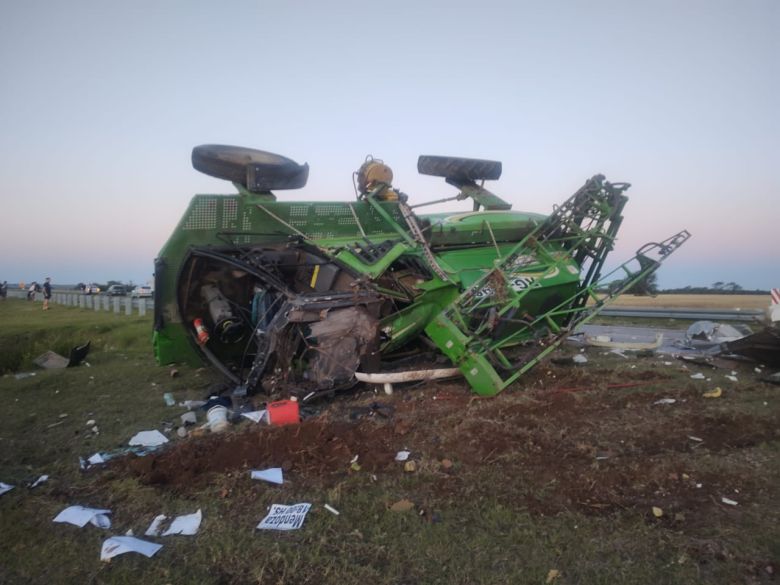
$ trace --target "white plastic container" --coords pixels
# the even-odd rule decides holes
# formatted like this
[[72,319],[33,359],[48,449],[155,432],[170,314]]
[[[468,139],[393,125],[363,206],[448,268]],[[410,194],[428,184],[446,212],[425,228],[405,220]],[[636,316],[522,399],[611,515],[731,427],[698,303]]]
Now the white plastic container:
[[227,419],[228,410],[225,406],[217,405],[210,408],[207,412],[207,421],[211,432],[216,433],[225,431],[229,426]]

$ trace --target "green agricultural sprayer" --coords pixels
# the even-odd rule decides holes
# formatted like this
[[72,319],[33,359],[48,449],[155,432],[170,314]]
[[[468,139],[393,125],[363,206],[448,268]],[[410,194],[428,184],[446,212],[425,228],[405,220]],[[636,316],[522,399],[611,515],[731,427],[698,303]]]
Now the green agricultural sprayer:
[[[412,379],[458,369],[478,395],[494,395],[514,382],[555,348],[577,326],[590,320],[607,302],[657,269],[661,262],[689,238],[687,231],[642,247],[635,256],[604,276],[602,269],[620,228],[628,183],[609,183],[601,174],[593,177],[548,216],[511,210],[510,205],[483,187],[485,181],[501,177],[501,162],[434,156],[419,156],[418,172],[442,177],[458,191],[450,200],[471,201],[471,210],[457,213],[420,214],[409,198],[392,187],[392,171],[380,161],[369,158],[356,173],[356,200],[324,202],[279,201],[272,192],[303,187],[308,177],[308,166],[266,152],[227,146],[197,146],[192,153],[195,169],[234,182],[237,195],[196,195],[155,262],[155,349],[158,362],[211,363],[241,391],[290,394],[310,397],[352,386],[357,380]],[[621,284],[606,294],[595,293],[617,279]]]

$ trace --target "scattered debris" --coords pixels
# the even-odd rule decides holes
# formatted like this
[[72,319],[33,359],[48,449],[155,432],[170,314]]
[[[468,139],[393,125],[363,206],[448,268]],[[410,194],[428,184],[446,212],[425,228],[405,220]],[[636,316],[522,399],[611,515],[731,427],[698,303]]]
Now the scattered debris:
[[377,416],[384,419],[388,419],[394,415],[395,410],[393,406],[377,402],[373,402],[368,407],[355,407],[351,408],[349,417],[351,420],[355,420],[365,416],[372,417]]
[[736,376],[732,375],[726,375],[725,378],[733,382],[738,382],[738,378]]
[[405,512],[409,511],[414,508],[414,503],[407,499],[402,499],[389,506],[389,509],[394,512]]
[[68,358],[65,357],[52,351],[48,351],[34,359],[33,363],[44,369],[63,369],[78,366],[85,358],[89,352],[90,346],[89,340],[86,344],[72,348]]
[[63,356],[52,351],[47,351],[33,360],[33,363],[38,366],[45,369],[63,369],[67,367],[69,360]]
[[179,374],[179,370],[175,368],[172,368],[170,371],[170,377],[173,378],[177,377]]
[[733,506],[737,506],[738,502],[734,500],[724,497],[721,498],[722,503]]
[[780,372],[775,372],[777,373],[770,374],[761,378],[761,380],[767,382],[780,385]]
[[3,482],[0,482],[0,496],[6,493],[14,488],[14,486],[7,484]]
[[208,428],[213,433],[219,433],[223,432],[229,428],[229,423],[227,419],[228,415],[228,409],[231,405],[230,399],[226,397],[212,397],[201,407],[206,411]]
[[271,483],[282,485],[283,483],[283,473],[282,468],[271,468],[263,470],[251,470],[251,479],[262,480]]
[[410,473],[412,473],[416,471],[417,467],[415,461],[406,461],[404,465],[404,471]]
[[281,400],[272,402],[267,405],[267,415],[269,420],[269,424],[277,426],[292,424],[298,424],[300,420],[299,403],[294,400]]
[[723,343],[722,348],[724,352],[734,354],[745,357],[760,363],[775,367],[780,365],[780,324],[775,324],[757,333],[745,336],[740,339]]
[[194,535],[197,533],[202,520],[202,514],[199,508],[196,513],[175,517],[170,526],[166,531],[162,533],[162,536],[177,535]]
[[256,528],[262,530],[290,530],[299,529],[303,524],[307,514],[311,506],[308,502],[291,505],[285,505],[273,504],[267,516],[258,524]]
[[188,411],[188,412],[181,415],[180,419],[183,425],[191,425],[197,423],[197,418],[196,413],[192,411]]
[[161,514],[154,518],[152,522],[145,532],[144,534],[147,536],[159,536],[162,530],[162,523],[167,519],[167,515]]
[[99,528],[106,529],[110,528],[111,522],[108,516],[112,511],[105,509],[97,509],[87,508],[79,505],[75,505],[64,509],[53,519],[53,522],[72,524],[81,528],[89,523]]
[[37,376],[35,372],[31,372],[27,373],[18,373],[13,376],[17,380],[25,379],[25,378]]
[[179,403],[179,406],[183,406],[189,410],[197,409],[203,407],[207,402],[203,400],[186,400]]
[[582,354],[576,354],[570,359],[576,364],[583,364],[588,362],[588,360],[586,356]]
[[163,398],[167,406],[173,406],[177,403],[176,402],[171,392],[167,392],[163,394]]
[[691,374],[690,377],[692,379],[697,379],[695,380],[705,379],[705,378],[704,374],[701,373]]
[[410,451],[402,450],[403,451],[398,451],[398,452],[395,457],[395,461],[399,462],[403,462],[407,460],[411,454]]
[[323,507],[328,511],[335,515],[340,515],[340,512],[328,504],[324,504],[324,506]]
[[668,405],[676,403],[677,401],[676,399],[668,398],[664,398],[658,400],[653,403],[656,405]]
[[589,336],[585,334],[585,343],[591,346],[605,348],[609,348],[621,351],[653,350],[659,348],[663,341],[663,333],[655,333],[655,338],[653,342],[618,341],[614,341],[611,336],[605,335]]
[[560,577],[561,573],[559,570],[555,569],[550,569],[547,576],[546,580],[546,584],[548,584],[553,583],[556,579]]
[[697,321],[690,326],[686,333],[686,339],[689,343],[694,341],[707,342],[710,344],[718,344],[735,340],[740,339],[751,333],[749,329],[742,331],[731,325],[709,321]]
[[256,423],[267,422],[267,410],[260,410],[258,411],[244,412],[240,415]]
[[102,546],[101,555],[101,561],[108,561],[114,557],[125,553],[134,552],[146,556],[148,559],[158,552],[162,545],[146,541],[130,536],[114,536],[104,541]]
[[48,475],[40,475],[34,482],[29,485],[29,488],[32,489],[48,481],[49,477]]
[[156,430],[150,430],[148,431],[142,431],[133,436],[130,440],[128,444],[132,446],[155,447],[168,442],[168,439],[163,434]]
[[716,387],[716,388],[710,391],[704,393],[702,396],[706,398],[718,398],[722,396],[722,390],[720,387]]
[[689,434],[688,439],[689,439],[696,442],[703,442],[703,439],[699,437],[690,435]]
[[654,506],[653,505],[652,510],[653,515],[657,518],[661,518],[664,514],[662,509],[659,507]]

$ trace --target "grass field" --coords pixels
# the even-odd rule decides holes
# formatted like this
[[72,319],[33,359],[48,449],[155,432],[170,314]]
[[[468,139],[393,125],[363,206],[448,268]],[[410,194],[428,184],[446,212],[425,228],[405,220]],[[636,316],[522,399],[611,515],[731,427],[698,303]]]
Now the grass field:
[[[78,457],[122,448],[137,430],[174,428],[185,408],[165,406],[162,395],[170,391],[178,401],[204,397],[213,381],[208,371],[178,365],[179,376],[154,364],[150,351],[151,320],[56,306],[45,314],[38,305],[10,299],[0,303],[0,333],[2,421],[0,428],[0,481],[17,486],[0,498],[0,583],[408,584],[605,583],[773,583],[780,558],[780,481],[778,388],[759,381],[752,365],[734,364],[739,382],[728,381],[731,370],[701,370],[709,380],[691,380],[694,371],[666,356],[627,359],[589,349],[585,366],[542,364],[513,388],[492,399],[476,399],[462,383],[450,382],[400,388],[390,397],[363,390],[315,406],[301,425],[274,429],[243,422],[224,435],[175,438],[162,454],[118,459],[105,467],[79,471]],[[128,553],[104,564],[98,558],[103,539],[131,531],[140,537],[156,514],[188,514],[201,508],[204,518],[198,535],[149,538],[165,546],[151,559]],[[88,339],[93,343],[88,365],[17,379],[15,373],[34,371],[31,359],[49,348],[61,352]],[[285,533],[254,530],[270,504],[312,503],[303,528]],[[54,515],[72,504],[112,509],[110,530],[51,523]],[[285,483],[280,487],[249,479],[249,468],[284,467]],[[393,458],[398,450],[409,449],[415,469],[409,472]],[[25,485],[44,473],[52,479],[33,490]],[[718,385],[723,391],[720,399],[702,396]],[[655,405],[660,398],[674,398],[675,404]],[[337,517],[324,509],[326,503],[341,511]],[[386,407],[377,416],[374,402]]]
[[622,295],[613,301],[613,306],[646,307],[650,308],[719,309],[767,309],[770,303],[770,295],[706,295],[660,294],[654,297],[648,296]]

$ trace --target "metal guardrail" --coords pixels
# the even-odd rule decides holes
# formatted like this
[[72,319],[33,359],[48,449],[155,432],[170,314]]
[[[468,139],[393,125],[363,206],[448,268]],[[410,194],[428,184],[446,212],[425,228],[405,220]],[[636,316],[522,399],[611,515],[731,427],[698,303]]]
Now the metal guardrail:
[[601,316],[619,317],[675,319],[721,321],[755,321],[760,320],[767,315],[765,311],[754,309],[686,309],[616,307],[604,308],[600,313]]
[[[92,294],[88,295],[75,291],[64,291],[54,289],[52,293],[51,303],[97,311],[112,311],[116,314],[123,314],[128,315],[137,314],[143,316],[152,311],[155,306],[152,298],[133,298],[129,296],[109,296],[105,294]],[[25,299],[28,291],[16,289],[8,289],[8,297]],[[35,302],[41,302],[43,298],[42,293],[36,293]]]
[[[621,307],[611,306],[600,311],[600,316],[617,317],[698,320],[723,321],[753,321],[762,320],[766,315],[765,311],[757,309],[684,309]],[[141,315],[153,311],[154,302],[152,298],[110,297],[104,294],[86,295],[77,291],[64,291],[54,289],[51,302],[86,309],[110,311],[130,315],[134,313]],[[27,291],[16,289],[8,289],[8,296],[15,298],[26,298]],[[36,301],[42,300],[42,293],[36,293]]]

